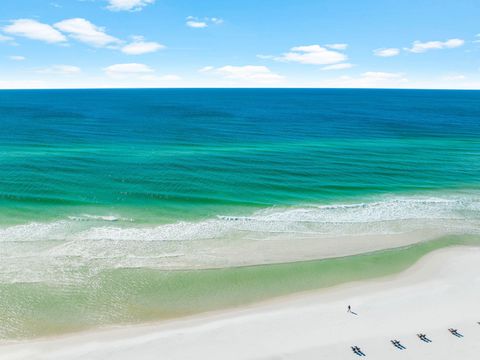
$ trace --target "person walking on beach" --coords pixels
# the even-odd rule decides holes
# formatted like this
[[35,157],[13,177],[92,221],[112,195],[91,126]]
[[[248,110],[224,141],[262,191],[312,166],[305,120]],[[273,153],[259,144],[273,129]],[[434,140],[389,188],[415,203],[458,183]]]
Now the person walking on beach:
[[351,305],[348,305],[347,309],[347,313],[349,313],[353,315],[357,315],[358,317],[358,314],[356,312],[352,311]]

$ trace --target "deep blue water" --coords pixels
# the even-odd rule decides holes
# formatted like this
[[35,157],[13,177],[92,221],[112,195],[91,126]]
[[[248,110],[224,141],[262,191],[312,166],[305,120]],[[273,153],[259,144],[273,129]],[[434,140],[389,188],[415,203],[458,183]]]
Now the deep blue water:
[[113,212],[129,216],[130,211],[142,221],[149,214],[160,223],[183,219],[192,219],[225,214],[244,214],[259,208],[306,203],[329,203],[377,194],[478,187],[480,176],[480,91],[466,91],[309,89],[213,89],[133,90],[78,90],[0,91],[0,213],[4,213],[3,222],[27,222],[33,219],[56,219],[92,208],[100,214]]

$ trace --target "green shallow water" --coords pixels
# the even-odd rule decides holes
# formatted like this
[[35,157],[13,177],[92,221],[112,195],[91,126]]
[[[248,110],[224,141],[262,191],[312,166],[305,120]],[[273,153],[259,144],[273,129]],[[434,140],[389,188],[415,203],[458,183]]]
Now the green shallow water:
[[451,236],[406,247],[353,256],[322,260],[244,267],[180,271],[165,271],[150,269],[121,269],[104,271],[82,283],[68,286],[62,285],[47,285],[43,283],[0,284],[0,301],[3,305],[0,309],[0,338],[17,339],[52,335],[117,324],[132,324],[173,318],[226,308],[235,307],[298,292],[325,288],[348,282],[380,277],[397,273],[408,268],[425,255],[437,249],[458,245],[480,246],[480,238],[475,236]]

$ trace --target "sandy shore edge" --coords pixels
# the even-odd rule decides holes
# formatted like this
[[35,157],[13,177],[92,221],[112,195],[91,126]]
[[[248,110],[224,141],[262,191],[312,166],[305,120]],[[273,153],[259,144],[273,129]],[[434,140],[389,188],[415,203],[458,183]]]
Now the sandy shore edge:
[[[358,357],[349,347],[358,345],[370,359],[448,359],[477,359],[480,352],[480,286],[480,247],[454,247],[434,251],[423,258],[416,264],[402,273],[384,278],[341,285],[333,288],[294,295],[239,309],[228,310],[165,323],[104,329],[47,339],[0,345],[0,359],[173,359],[349,359]],[[419,332],[425,333],[434,342],[426,344],[416,337]],[[401,341],[407,349],[399,350],[389,342],[394,339]],[[457,328],[465,337],[455,337],[448,332],[447,328]],[[346,307],[350,304],[357,315],[346,313]]]

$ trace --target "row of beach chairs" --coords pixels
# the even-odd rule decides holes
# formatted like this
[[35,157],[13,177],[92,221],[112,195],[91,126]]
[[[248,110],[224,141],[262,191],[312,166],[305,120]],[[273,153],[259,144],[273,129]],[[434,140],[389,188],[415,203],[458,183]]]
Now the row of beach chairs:
[[[390,341],[391,342],[393,346],[400,350],[406,350],[407,348],[399,341],[395,339]],[[359,356],[366,356],[366,355],[360,347],[356,346],[351,346],[351,348],[354,353],[355,354]],[[426,343],[430,343],[433,341],[432,340],[428,338],[426,334],[420,333],[416,335],[420,340]],[[460,338],[464,337],[464,335],[460,333],[457,329],[451,328],[447,329],[452,335],[457,337]],[[480,322],[477,323],[480,325]]]

